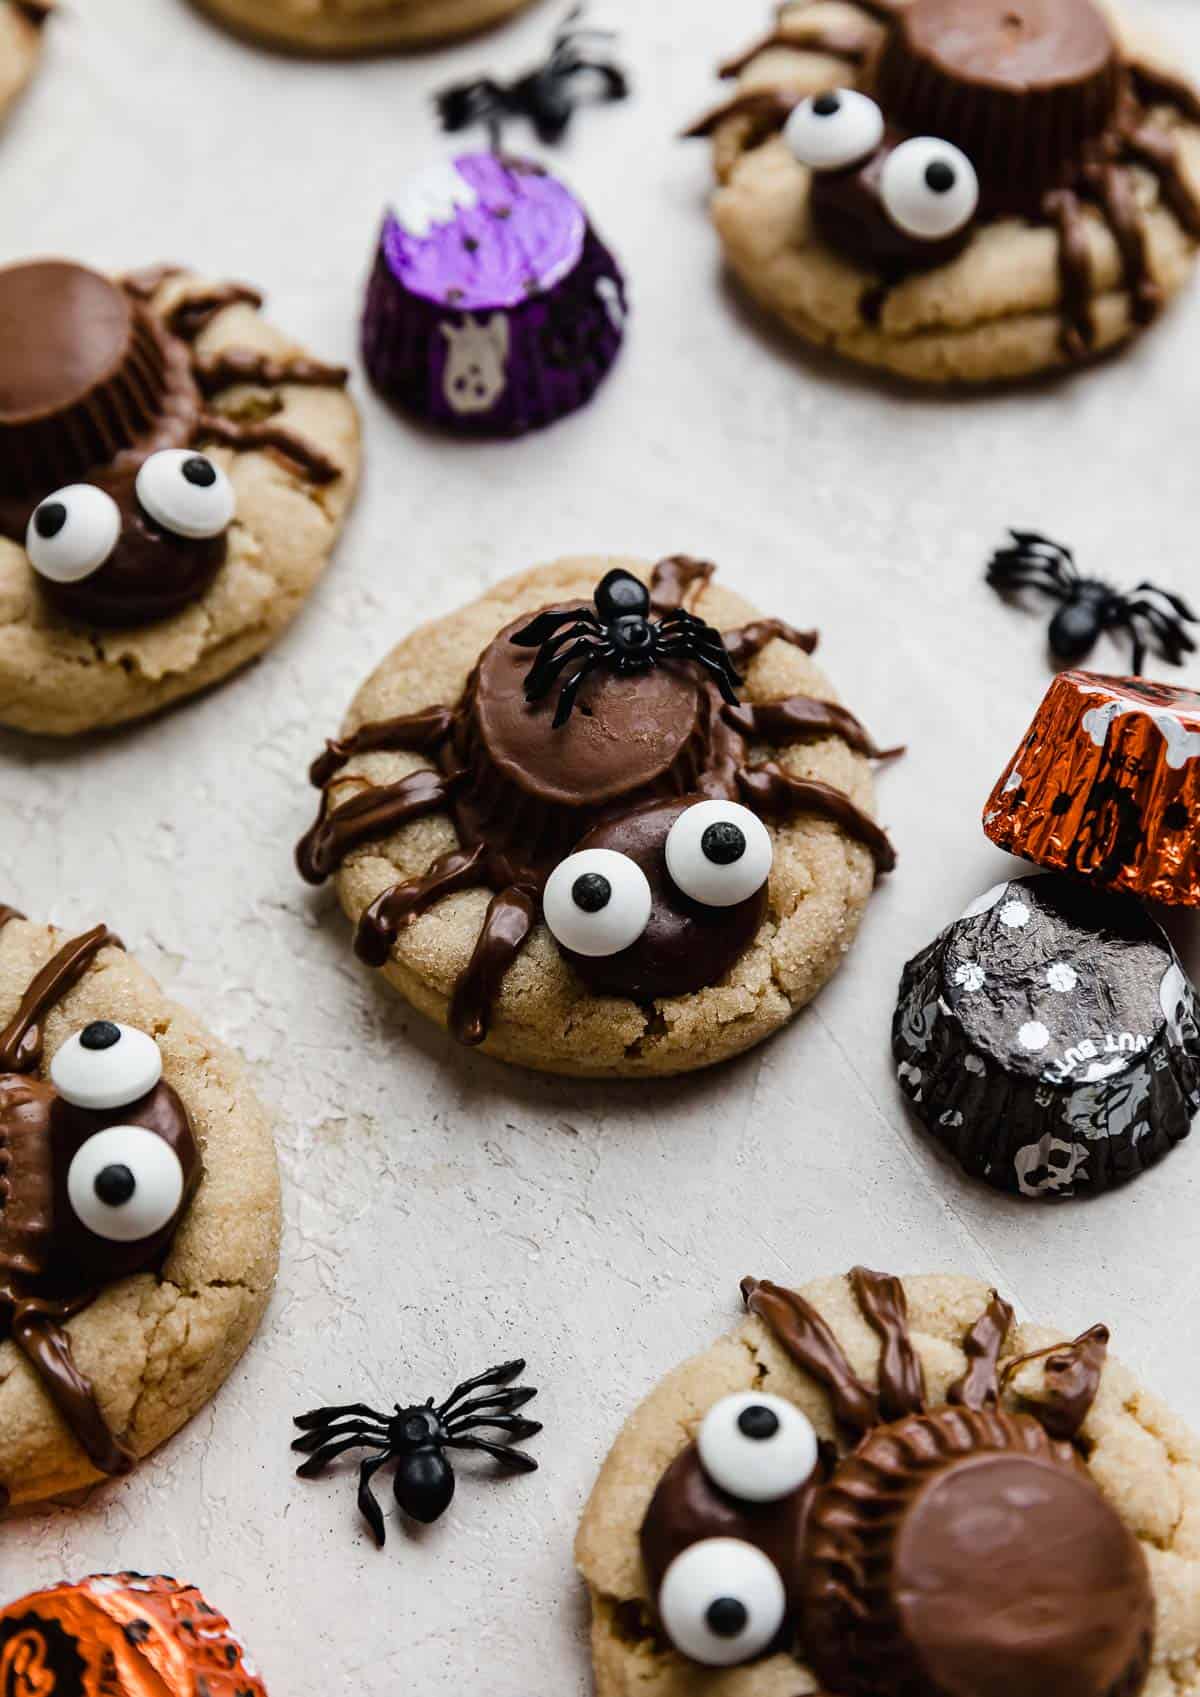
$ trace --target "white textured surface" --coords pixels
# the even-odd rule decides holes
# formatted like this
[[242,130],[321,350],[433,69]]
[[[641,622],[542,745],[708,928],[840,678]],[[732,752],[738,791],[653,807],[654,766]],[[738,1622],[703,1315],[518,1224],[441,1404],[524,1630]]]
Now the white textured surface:
[[[639,84],[635,105],[585,116],[561,161],[629,268],[636,312],[624,360],[588,414],[517,446],[459,447],[409,429],[366,396],[367,485],[338,560],[293,633],[251,673],[160,722],[93,744],[58,749],[0,737],[1,892],[31,912],[79,928],[105,916],[169,987],[246,1053],[278,1115],[290,1217],[280,1289],[257,1344],[215,1405],[126,1484],[0,1527],[0,1592],[7,1599],[57,1577],[129,1564],[192,1577],[232,1613],[279,1697],[580,1694],[588,1687],[583,1605],[569,1565],[575,1519],[602,1451],[651,1381],[730,1322],[740,1274],[799,1280],[864,1259],[882,1268],[974,1270],[1047,1320],[1112,1323],[1117,1347],[1185,1411],[1200,1420],[1200,1318],[1193,1292],[1200,1149],[1186,1147],[1123,1195],[1051,1212],[1005,1202],[943,1167],[907,1120],[890,1073],[888,1027],[901,963],[1007,866],[980,834],[979,811],[1047,681],[1038,622],[1002,607],[981,584],[982,561],[1009,521],[1044,527],[1117,580],[1196,585],[1194,425],[1200,410],[1200,295],[1127,356],[1092,376],[989,398],[909,397],[788,350],[723,291],[705,218],[706,152],[671,137],[712,96],[711,65],[756,30],[768,8],[706,0],[626,0],[616,13]],[[357,966],[329,898],[311,899],[291,870],[291,845],[311,814],[303,770],[363,675],[395,637],[508,572],[565,551],[707,553],[765,610],[823,627],[830,671],[875,732],[913,750],[879,785],[902,864],[877,897],[846,969],[810,1011],[769,1046],[712,1077],[615,1089],[522,1076],[466,1054],[427,1028]],[[67,0],[37,86],[0,142],[0,258],[57,251],[116,265],[175,258],[262,284],[279,321],[323,356],[353,358],[357,299],[383,201],[410,170],[437,153],[427,98],[451,76],[493,66],[516,71],[540,50],[555,12],[541,7],[498,36],[433,58],[328,68],[273,60],[228,40],[174,0]],[[311,1486],[291,1479],[289,1416],[319,1400],[421,1396],[520,1350],[541,1387],[541,1474],[498,1486],[466,1479],[448,1520],[417,1540],[395,1528],[382,1555],[359,1532],[351,1476]],[[1193,0],[1143,0],[1200,66],[1200,11]]]

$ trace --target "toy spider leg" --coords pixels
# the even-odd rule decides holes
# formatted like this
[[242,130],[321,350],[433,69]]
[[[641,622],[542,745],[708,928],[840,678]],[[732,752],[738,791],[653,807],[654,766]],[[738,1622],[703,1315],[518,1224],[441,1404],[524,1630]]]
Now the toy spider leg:
[[988,565],[987,580],[990,586],[1002,591],[1012,588],[1035,587],[1051,594],[1069,595],[1080,577],[1072,550],[1037,533],[1012,530],[1013,545],[996,551]]
[[[1139,584],[1124,604],[1124,614],[1133,636],[1134,648],[1133,668],[1135,673],[1141,674],[1148,645],[1140,630],[1140,620],[1145,622],[1169,663],[1182,666],[1187,655],[1197,651],[1197,642],[1183,627],[1184,623],[1200,623],[1200,618],[1180,596],[1145,582]],[[1169,611],[1156,603],[1145,599],[1146,595],[1160,596],[1168,603]]]

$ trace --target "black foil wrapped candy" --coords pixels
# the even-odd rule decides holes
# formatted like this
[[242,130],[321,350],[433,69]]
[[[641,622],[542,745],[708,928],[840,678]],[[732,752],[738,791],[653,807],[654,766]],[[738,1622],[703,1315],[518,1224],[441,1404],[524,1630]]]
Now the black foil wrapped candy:
[[986,893],[905,968],[892,1030],[899,1081],[916,1115],[968,1172],[1002,1191],[1035,1198],[1063,1198],[1103,1192],[1140,1174],[1187,1136],[1200,1100],[1200,1015],[1196,993],[1165,934],[1138,902],[1056,875],[1038,875],[1001,884]]

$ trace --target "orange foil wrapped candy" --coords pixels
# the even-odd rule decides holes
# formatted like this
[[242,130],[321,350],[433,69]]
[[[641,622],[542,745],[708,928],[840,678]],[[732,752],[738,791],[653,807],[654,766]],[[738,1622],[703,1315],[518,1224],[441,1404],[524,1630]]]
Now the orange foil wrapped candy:
[[122,1573],[57,1586],[21,1599],[0,1612],[0,1694],[24,1697],[266,1697],[264,1686],[228,1621],[193,1588],[168,1578]]
[[1039,864],[1146,898],[1172,904],[1200,905],[1200,693],[1139,678],[1114,678],[1075,669],[1061,673],[1052,683],[1028,733],[994,789],[984,812],[984,830],[1001,848]]

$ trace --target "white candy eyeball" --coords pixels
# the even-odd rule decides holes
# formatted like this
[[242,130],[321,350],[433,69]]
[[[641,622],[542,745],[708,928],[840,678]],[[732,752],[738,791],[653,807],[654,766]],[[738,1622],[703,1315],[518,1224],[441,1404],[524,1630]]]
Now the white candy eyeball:
[[709,1667],[730,1667],[749,1661],[766,1650],[778,1634],[786,1615],[786,1598],[783,1582],[773,1563],[757,1547],[733,1538],[713,1538],[688,1547],[670,1564],[659,1591],[658,1608],[663,1627],[677,1650],[693,1661]]
[[698,1436],[699,1458],[707,1476],[719,1489],[746,1503],[766,1503],[780,1500],[796,1492],[812,1475],[818,1460],[818,1440],[810,1421],[798,1408],[780,1397],[751,1392],[728,1396],[716,1404],[705,1417]]
[[877,149],[884,135],[884,118],[877,103],[860,92],[850,89],[833,89],[803,100],[792,112],[784,131],[785,140],[800,163],[817,172],[839,170],[865,159]]
[[652,908],[651,888],[643,871],[632,859],[611,849],[594,849],[577,852],[559,864],[549,878],[542,897],[545,921],[557,941],[565,948],[587,957],[611,957],[634,943],[646,928]]
[[73,484],[57,490],[38,505],[28,523],[25,540],[26,553],[34,569],[46,579],[60,583],[79,582],[96,572],[110,557],[120,537],[122,523],[119,508],[110,494],[93,484]]
[[226,530],[235,515],[235,497],[232,485],[223,470],[207,455],[185,448],[158,451],[145,460],[137,474],[136,491],[139,502],[152,519],[178,535],[196,540],[216,537]]
[[108,1241],[125,1243],[146,1240],[162,1230],[177,1213],[184,1195],[183,1168],[171,1145],[148,1128],[139,1126],[113,1126],[89,1138],[76,1153],[68,1170],[67,1189],[70,1206],[85,1229]]
[[715,800],[694,804],[681,814],[669,832],[665,847],[667,868],[674,883],[687,896],[707,907],[731,907],[753,896],[769,878],[773,859],[773,845],[766,827],[753,812],[737,803]]
[[971,160],[952,143],[932,137],[914,137],[902,143],[889,154],[880,173],[880,193],[886,213],[898,228],[917,239],[940,240],[957,233],[970,221],[979,203],[979,183]]
[[161,1052],[152,1038],[137,1028],[105,1020],[93,1021],[66,1041],[56,1053],[49,1068],[52,1082],[61,1096],[72,1105],[94,1111],[104,1111],[129,1105],[145,1096],[163,1077]]

